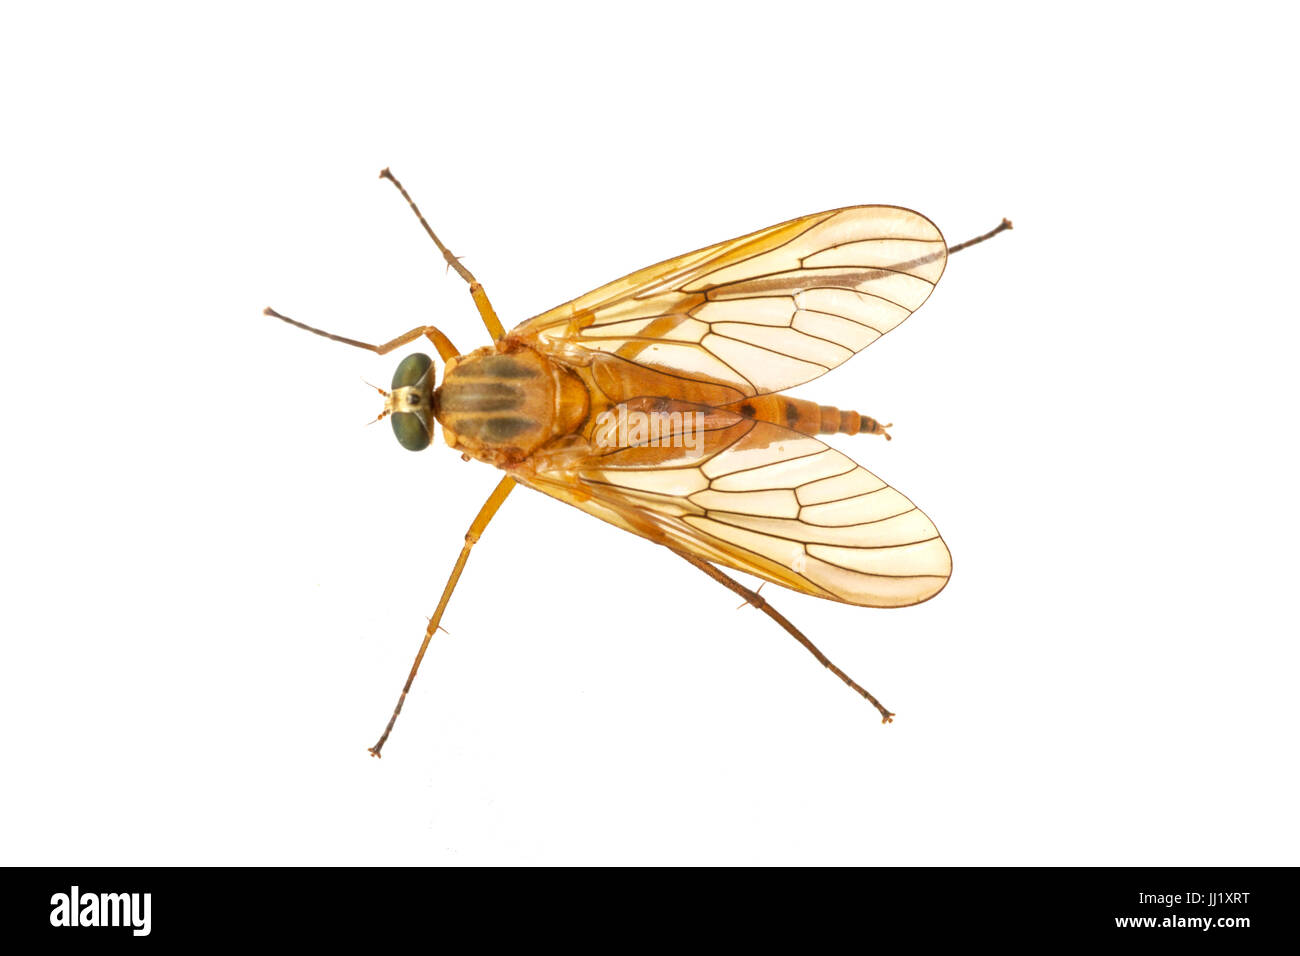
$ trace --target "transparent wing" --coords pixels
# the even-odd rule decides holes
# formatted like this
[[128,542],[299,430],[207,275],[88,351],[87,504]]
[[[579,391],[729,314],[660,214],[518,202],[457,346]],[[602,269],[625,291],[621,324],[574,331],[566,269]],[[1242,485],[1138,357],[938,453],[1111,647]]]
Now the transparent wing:
[[933,523],[910,500],[840,452],[811,437],[776,426],[709,409],[701,412],[705,438],[678,434],[697,448],[637,446],[613,449],[563,467],[516,475],[520,481],[611,523],[656,542],[802,592],[864,606],[893,607],[918,603],[936,595],[945,585],[951,572],[951,556]]
[[675,258],[632,274],[523,323],[509,334],[548,351],[573,347],[613,354],[647,368],[735,388],[747,396],[783,390],[819,377],[900,324],[927,299],[946,266],[947,247],[939,230],[926,217],[905,208],[878,205],[853,207],[814,214]]

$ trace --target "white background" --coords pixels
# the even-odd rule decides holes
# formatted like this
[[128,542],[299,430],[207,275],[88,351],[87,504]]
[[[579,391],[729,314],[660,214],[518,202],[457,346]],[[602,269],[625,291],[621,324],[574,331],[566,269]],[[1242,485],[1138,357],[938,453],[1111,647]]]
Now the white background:
[[[1296,864],[1295,351],[1294,23],[1283,6],[1050,6],[798,4],[336,6],[265,4],[8,7],[0,31],[5,143],[0,160],[4,420],[1,861],[32,864],[409,863]],[[916,207],[958,242],[1011,217],[1016,231],[955,257],[931,302],[899,331],[799,394],[896,422],[893,443],[863,437],[838,443],[929,512],[955,555],[952,585],[928,605],[876,612],[768,589],[763,592],[899,717],[890,727],[767,619],[665,552],[526,489],[512,495],[474,555],[382,761],[365,753],[384,725],[469,520],[498,477],[437,445],[413,456],[371,419],[394,364],[263,319],[263,305],[372,342],[433,320],[465,351],[486,341],[465,286],[445,269],[380,169],[390,164],[491,295],[507,326],[637,267],[804,213],[871,201]]]

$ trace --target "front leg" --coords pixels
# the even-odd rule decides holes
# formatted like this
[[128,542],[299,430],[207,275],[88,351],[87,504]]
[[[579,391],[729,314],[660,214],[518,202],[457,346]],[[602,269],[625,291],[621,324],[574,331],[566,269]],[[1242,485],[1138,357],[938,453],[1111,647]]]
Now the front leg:
[[460,354],[455,347],[441,331],[432,326],[422,326],[411,330],[385,343],[377,345],[364,342],[332,333],[313,327],[284,315],[267,306],[263,311],[264,315],[277,318],[296,327],[335,341],[374,352],[379,355],[383,355],[424,335],[432,342],[442,358],[447,362]]

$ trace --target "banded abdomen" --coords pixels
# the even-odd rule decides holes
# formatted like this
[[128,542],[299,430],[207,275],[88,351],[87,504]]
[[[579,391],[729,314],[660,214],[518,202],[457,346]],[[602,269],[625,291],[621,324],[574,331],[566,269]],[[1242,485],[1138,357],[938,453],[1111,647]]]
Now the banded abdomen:
[[674,401],[721,409],[753,419],[772,423],[809,435],[836,433],[855,435],[860,433],[884,435],[888,439],[887,427],[875,419],[857,412],[818,404],[778,393],[746,398],[734,387],[689,379],[619,359],[615,356],[599,356],[582,373],[590,380],[593,391],[592,411],[597,411],[598,398],[610,404],[653,398],[667,398]]
[[753,397],[730,403],[722,407],[754,419],[784,426],[800,433],[810,435],[838,433],[852,435],[861,433],[882,435],[888,440],[887,426],[870,417],[851,410],[842,410],[832,406],[822,406],[812,402],[778,393]]

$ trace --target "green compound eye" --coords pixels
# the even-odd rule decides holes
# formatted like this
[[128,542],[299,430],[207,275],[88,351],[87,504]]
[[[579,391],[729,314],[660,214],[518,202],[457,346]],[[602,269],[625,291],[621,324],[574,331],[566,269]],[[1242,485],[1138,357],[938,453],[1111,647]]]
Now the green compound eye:
[[430,431],[418,413],[398,412],[390,416],[394,433],[400,444],[405,448],[412,451],[419,451],[427,448],[430,443]]
[[391,415],[393,431],[399,442],[404,448],[414,451],[422,450],[430,445],[433,422],[432,417],[432,397],[434,389],[433,361],[428,355],[417,353],[408,356],[400,362],[394,373],[392,381],[393,395],[390,399],[390,408],[414,408],[416,411],[393,411]]
[[432,361],[430,357],[421,353],[415,353],[403,359],[395,371],[392,381],[392,389],[418,385],[432,366]]

